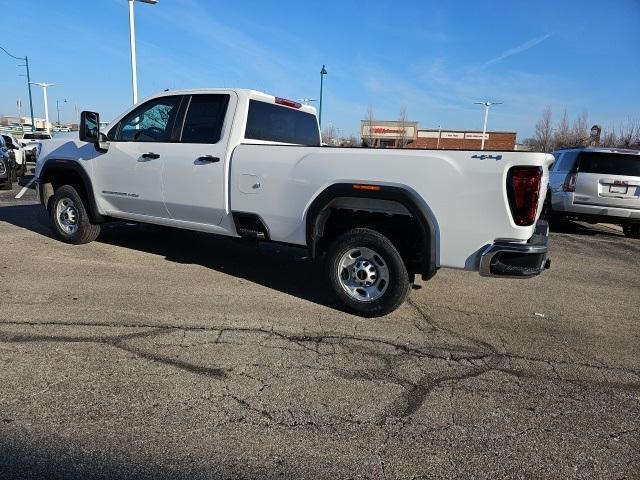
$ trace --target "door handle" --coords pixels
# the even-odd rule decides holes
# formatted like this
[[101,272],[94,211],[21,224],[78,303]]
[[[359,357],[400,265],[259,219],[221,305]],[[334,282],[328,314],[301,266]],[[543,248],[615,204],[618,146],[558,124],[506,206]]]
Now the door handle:
[[142,154],[142,158],[147,159],[156,159],[160,158],[160,155],[152,152],[150,152]]
[[215,157],[211,155],[206,155],[198,158],[197,161],[201,162],[212,163],[216,163],[220,161],[220,159],[219,157]]

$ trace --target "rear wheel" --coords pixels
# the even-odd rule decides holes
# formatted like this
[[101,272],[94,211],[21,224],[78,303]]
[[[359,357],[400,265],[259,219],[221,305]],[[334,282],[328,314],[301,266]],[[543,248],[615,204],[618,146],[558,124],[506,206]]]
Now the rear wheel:
[[93,224],[91,223],[85,206],[81,197],[73,187],[68,185],[64,185],[56,190],[51,200],[50,207],[50,214],[53,227],[59,239],[67,243],[76,244],[81,244],[88,243],[96,239],[100,231],[100,225]]
[[367,317],[376,317],[390,313],[401,305],[410,291],[410,279],[403,259],[391,241],[379,232],[365,228],[356,228],[346,232],[334,240],[329,249],[327,256],[327,264],[329,279],[335,293],[350,312]]
[[630,238],[639,239],[640,239],[640,223],[627,223],[622,225],[623,231],[625,236]]

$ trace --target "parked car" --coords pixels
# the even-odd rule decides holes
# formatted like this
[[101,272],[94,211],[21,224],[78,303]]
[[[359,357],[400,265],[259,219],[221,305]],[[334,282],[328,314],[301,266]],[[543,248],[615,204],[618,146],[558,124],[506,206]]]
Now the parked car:
[[2,134],[2,136],[8,149],[13,156],[16,167],[16,173],[17,177],[21,177],[25,175],[27,170],[26,161],[26,156],[24,148],[18,140],[11,134]]
[[392,312],[405,300],[416,274],[430,280],[440,267],[467,269],[486,276],[533,277],[547,268],[547,222],[538,222],[548,182],[548,166],[554,158],[545,153],[360,149],[323,147],[314,107],[251,90],[233,89],[167,91],[145,100],[120,116],[102,133],[98,113],[82,111],[79,140],[53,140],[45,142],[36,166],[39,199],[51,216],[53,230],[62,241],[73,244],[89,243],[99,235],[101,223],[115,218],[259,240],[284,243],[308,249],[310,258],[325,256],[328,282],[345,309],[363,316],[377,316]]
[[633,238],[640,238],[640,151],[624,149],[594,148],[571,148],[554,152],[555,161],[550,170],[550,184],[547,195],[546,204],[547,214],[551,217],[571,218],[596,223],[607,223],[620,224],[626,236]]
[[2,189],[11,190],[13,185],[15,170],[14,164],[4,139],[0,134],[0,185]]
[[48,140],[52,139],[52,134],[45,132],[29,132],[24,134],[21,143],[25,150],[25,154],[28,162],[35,162],[39,153],[40,145],[41,140]]

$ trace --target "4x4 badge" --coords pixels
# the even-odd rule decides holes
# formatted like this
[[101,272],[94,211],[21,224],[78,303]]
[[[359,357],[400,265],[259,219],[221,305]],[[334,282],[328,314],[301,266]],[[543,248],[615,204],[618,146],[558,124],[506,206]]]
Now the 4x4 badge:
[[481,160],[490,159],[494,159],[497,161],[501,160],[502,159],[502,155],[489,155],[485,154],[477,155],[473,155],[472,158],[476,158]]

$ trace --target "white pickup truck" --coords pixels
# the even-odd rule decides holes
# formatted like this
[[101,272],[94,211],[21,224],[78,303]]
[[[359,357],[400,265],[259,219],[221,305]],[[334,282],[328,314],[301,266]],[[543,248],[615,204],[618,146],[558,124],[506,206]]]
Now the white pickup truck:
[[36,174],[40,201],[50,214],[55,232],[62,241],[74,244],[90,242],[98,236],[101,222],[120,219],[288,244],[307,248],[312,258],[326,258],[328,280],[345,309],[363,316],[379,316],[393,311],[404,301],[417,274],[428,281],[441,266],[471,270],[487,276],[531,277],[548,268],[546,223],[538,220],[546,192],[551,156],[543,153],[349,148],[323,147],[314,107],[251,90],[233,89],[165,91],[134,106],[101,131],[97,112],[82,112],[79,140],[46,141],[37,163]]

